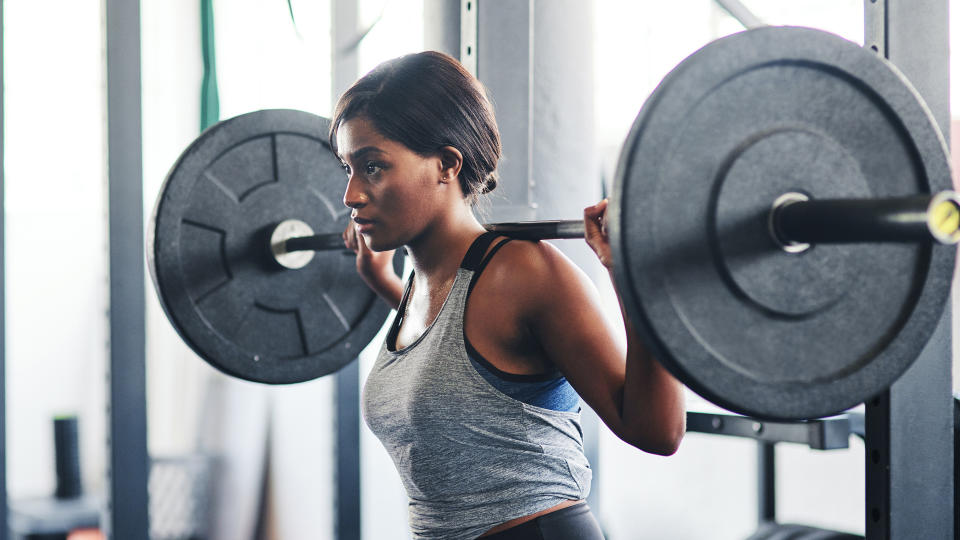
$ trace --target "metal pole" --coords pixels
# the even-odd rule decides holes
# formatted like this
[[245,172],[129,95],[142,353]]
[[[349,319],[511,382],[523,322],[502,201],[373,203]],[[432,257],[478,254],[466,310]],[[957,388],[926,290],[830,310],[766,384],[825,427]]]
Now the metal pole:
[[716,4],[726,11],[746,28],[751,29],[766,26],[766,23],[752,12],[748,7],[739,0],[715,0]]
[[6,540],[8,535],[6,465],[6,440],[5,419],[6,415],[5,386],[5,283],[4,240],[5,236],[4,189],[4,84],[3,75],[4,71],[3,22],[3,2],[0,0],[0,540]]
[[[911,368],[887,391],[866,403],[866,537],[872,539],[953,538],[954,503],[949,494],[954,492],[954,443],[952,431],[953,414],[952,407],[951,313],[946,309],[930,341]],[[948,0],[864,0],[865,26],[865,46],[884,56],[899,68],[923,97],[945,138],[949,143],[949,64]]]
[[459,60],[469,72],[475,76],[478,76],[478,31],[479,19],[478,15],[479,9],[478,0],[461,0],[460,5],[458,38],[459,36]]
[[147,486],[149,462],[147,444],[145,345],[145,320],[141,116],[140,3],[123,0],[106,0],[106,15],[109,229],[110,315],[109,412],[109,447],[108,521],[105,525],[108,538],[127,540],[147,540],[149,531]]
[[[500,132],[504,155],[510,157],[499,164],[498,171],[504,181],[497,187],[498,203],[492,210],[494,221],[529,221],[537,218],[533,194],[533,173],[531,163],[533,149],[534,77],[533,41],[534,23],[534,0],[511,2],[482,2],[476,6],[477,28],[475,57],[477,61],[475,75],[486,87],[492,98]],[[461,30],[461,40],[470,38]]]
[[776,496],[775,489],[776,485],[775,464],[775,443],[764,441],[758,441],[757,445],[758,451],[758,524],[762,526],[763,524],[776,521]]
[[[448,0],[424,0],[423,5],[424,49],[440,51],[458,59],[461,53],[461,5],[464,0],[459,3]],[[476,0],[472,0],[475,5]]]
[[339,97],[356,79],[358,75],[358,51],[357,42],[359,19],[359,11],[358,0],[333,0],[331,4],[331,15],[332,25],[331,29],[332,79],[332,99],[335,104]]
[[[335,535],[338,540],[359,540],[361,536],[361,481],[360,446],[359,361],[355,360],[336,373],[334,378],[335,392],[335,472],[336,480]],[[357,42],[359,19],[358,0],[333,0],[331,4],[332,14],[331,46],[332,56],[332,98],[334,105],[339,97],[356,79],[359,72]]]

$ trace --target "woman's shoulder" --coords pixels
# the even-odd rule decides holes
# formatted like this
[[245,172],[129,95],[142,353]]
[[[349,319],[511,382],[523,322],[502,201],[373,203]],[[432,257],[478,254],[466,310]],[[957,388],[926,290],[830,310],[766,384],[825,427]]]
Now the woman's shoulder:
[[503,243],[496,255],[491,258],[487,268],[506,268],[516,271],[523,270],[534,273],[549,272],[552,268],[569,266],[573,266],[572,262],[563,254],[561,250],[548,241],[534,241],[504,238],[495,240],[491,246],[491,250],[496,249],[499,243]]
[[548,300],[554,296],[563,294],[564,290],[571,288],[579,289],[590,284],[589,279],[559,248],[546,241],[510,240],[491,259],[483,273],[489,285],[503,291],[507,291],[529,301]]

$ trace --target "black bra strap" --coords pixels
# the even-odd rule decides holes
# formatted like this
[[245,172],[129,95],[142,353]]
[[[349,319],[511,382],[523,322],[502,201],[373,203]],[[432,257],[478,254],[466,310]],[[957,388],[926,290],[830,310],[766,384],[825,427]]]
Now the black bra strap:
[[[474,240],[467,252],[460,267],[474,272],[468,291],[471,291],[477,279],[492,257],[502,246],[511,240],[510,238],[505,239],[498,244],[487,254],[487,250],[497,237],[497,233],[488,231],[482,234]],[[396,351],[396,341],[412,287],[414,274],[412,271],[406,284],[402,298],[395,317],[387,336],[387,348],[391,351]]]
[[412,289],[413,275],[412,271],[405,286],[400,305],[399,305],[393,322],[388,333],[386,341],[388,350],[392,352],[396,351],[396,341],[401,324],[405,313],[409,295]]
[[498,235],[496,233],[488,231],[477,237],[471,245],[462,262],[460,267],[469,270],[476,271],[482,262],[485,254],[489,246]]
[[513,240],[513,238],[505,238],[493,247],[480,262],[472,277],[467,294],[469,295],[482,272],[496,253],[506,244]]

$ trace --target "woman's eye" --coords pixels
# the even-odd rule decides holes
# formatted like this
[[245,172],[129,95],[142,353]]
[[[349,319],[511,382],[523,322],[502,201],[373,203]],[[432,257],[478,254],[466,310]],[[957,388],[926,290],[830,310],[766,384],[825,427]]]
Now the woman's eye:
[[373,162],[368,162],[365,166],[365,170],[366,174],[370,175],[374,175],[381,170],[380,166]]
[[349,165],[345,163],[341,163],[341,167],[347,176],[351,175],[350,174],[350,169]]

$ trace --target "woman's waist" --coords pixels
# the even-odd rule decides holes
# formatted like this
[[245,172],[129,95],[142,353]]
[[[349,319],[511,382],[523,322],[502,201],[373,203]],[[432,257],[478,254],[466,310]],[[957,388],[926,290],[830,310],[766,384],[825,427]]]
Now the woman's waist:
[[409,516],[411,530],[415,538],[476,538],[493,530],[498,530],[506,523],[522,523],[526,518],[533,519],[553,509],[561,509],[586,495],[560,488],[550,492],[514,493],[506,497],[496,493],[486,493],[481,500],[470,498],[459,501],[445,501],[427,500],[411,497],[409,504]]
[[489,537],[496,534],[529,522],[561,510],[574,506],[587,503],[585,499],[579,499],[577,500],[567,500],[549,508],[524,516],[510,520],[492,528],[480,537]]
[[454,455],[442,448],[433,448],[422,452],[412,451],[391,452],[401,478],[411,498],[419,499],[425,505],[454,509],[459,505],[470,506],[482,505],[494,495],[506,497],[516,497],[531,493],[545,493],[578,494],[592,474],[584,454],[571,450],[568,457],[530,452],[503,452],[461,451]]

